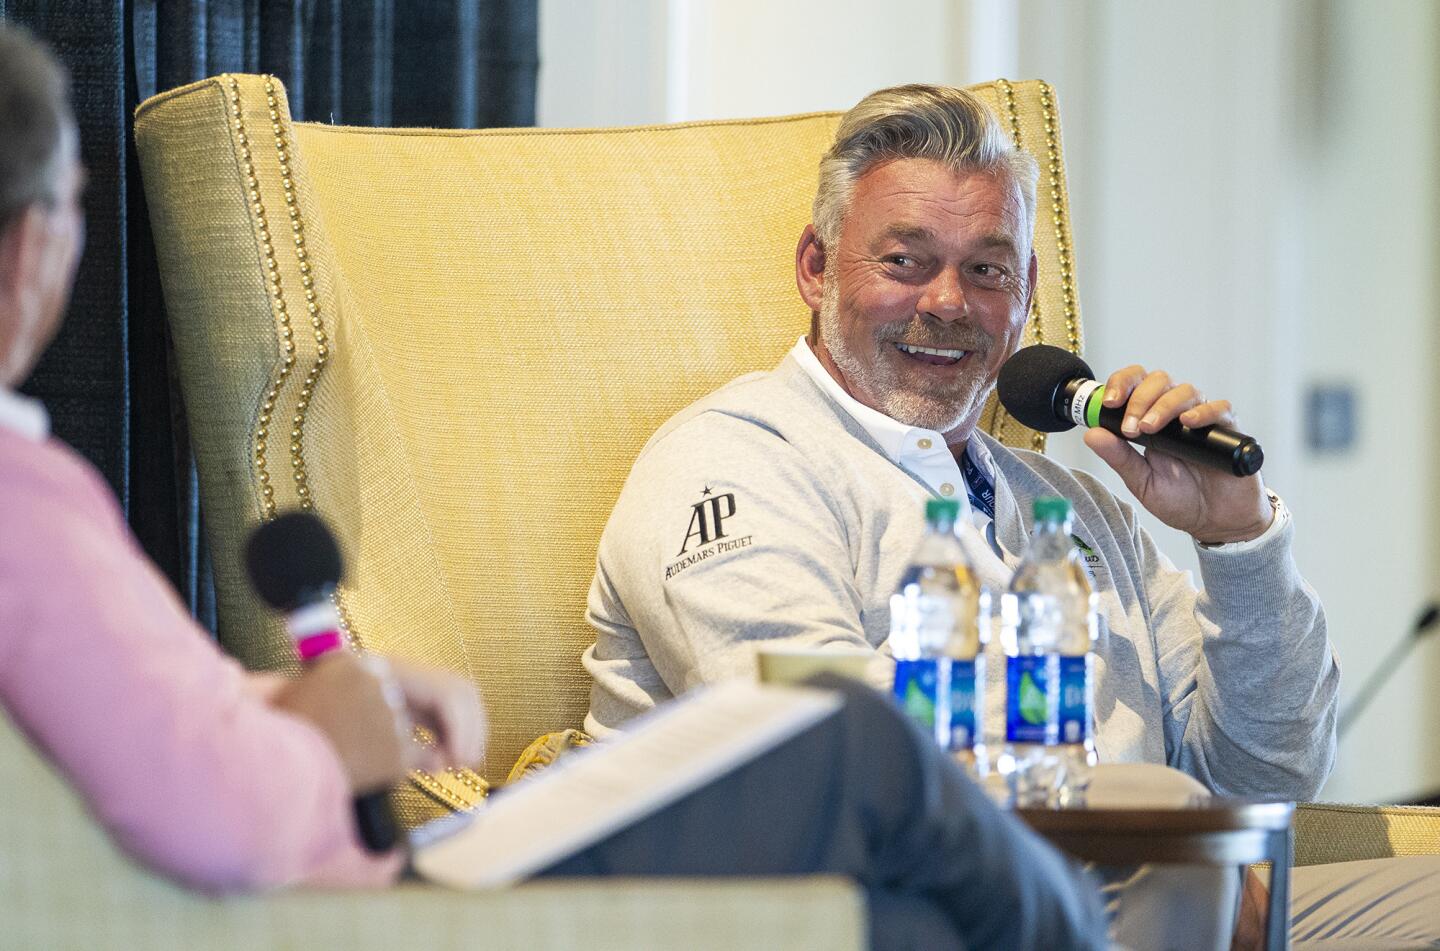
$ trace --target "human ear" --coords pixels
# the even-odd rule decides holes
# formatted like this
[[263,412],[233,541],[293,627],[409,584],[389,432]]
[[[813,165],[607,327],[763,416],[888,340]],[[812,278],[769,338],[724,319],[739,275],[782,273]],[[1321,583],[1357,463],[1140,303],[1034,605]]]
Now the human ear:
[[37,205],[32,205],[10,220],[0,233],[0,387],[17,387],[28,374],[45,342],[37,328],[42,290],[39,281],[49,239],[45,212]]
[[800,237],[796,252],[796,274],[797,286],[801,297],[814,313],[818,313],[821,309],[824,296],[824,289],[826,254],[812,225],[807,225]]
[[1027,270],[1026,291],[1024,306],[1024,314],[1028,316],[1030,312],[1038,276],[1038,260],[1033,250],[1030,256]]
[[33,281],[33,275],[43,256],[46,229],[44,212],[38,205],[32,204],[11,218],[0,234],[0,309],[17,310]]

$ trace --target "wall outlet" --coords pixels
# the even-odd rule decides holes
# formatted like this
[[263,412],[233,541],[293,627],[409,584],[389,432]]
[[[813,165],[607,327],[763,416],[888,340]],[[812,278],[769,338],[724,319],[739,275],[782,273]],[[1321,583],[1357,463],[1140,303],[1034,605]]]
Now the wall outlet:
[[1352,450],[1357,437],[1356,396],[1354,387],[1349,384],[1311,384],[1307,400],[1307,445],[1312,452],[1324,454],[1342,453]]

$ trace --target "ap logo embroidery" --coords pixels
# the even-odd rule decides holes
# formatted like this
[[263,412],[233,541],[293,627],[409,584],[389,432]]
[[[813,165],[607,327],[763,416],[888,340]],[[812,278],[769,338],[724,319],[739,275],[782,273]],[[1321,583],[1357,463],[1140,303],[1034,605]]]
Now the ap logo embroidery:
[[752,536],[733,537],[726,529],[726,521],[736,516],[738,509],[735,493],[716,493],[710,485],[704,485],[700,500],[691,505],[688,525],[676,560],[665,567],[664,578],[668,581],[696,564],[715,556],[751,546]]

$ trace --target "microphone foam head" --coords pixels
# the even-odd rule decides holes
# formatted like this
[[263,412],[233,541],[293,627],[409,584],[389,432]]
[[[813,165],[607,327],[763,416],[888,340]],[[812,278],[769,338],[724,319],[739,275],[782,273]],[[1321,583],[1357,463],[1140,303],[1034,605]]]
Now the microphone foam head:
[[1003,406],[1010,415],[1027,427],[1042,432],[1060,432],[1074,428],[1074,423],[1055,412],[1055,398],[1057,391],[1066,383],[1075,379],[1094,379],[1093,371],[1080,357],[1064,349],[1047,345],[1037,344],[1019,349],[1001,368],[997,382],[997,394]]
[[280,611],[290,611],[324,597],[340,582],[343,572],[343,560],[336,540],[322,520],[309,512],[293,511],[282,515],[257,527],[248,539],[245,556],[249,577],[255,590],[268,605]]

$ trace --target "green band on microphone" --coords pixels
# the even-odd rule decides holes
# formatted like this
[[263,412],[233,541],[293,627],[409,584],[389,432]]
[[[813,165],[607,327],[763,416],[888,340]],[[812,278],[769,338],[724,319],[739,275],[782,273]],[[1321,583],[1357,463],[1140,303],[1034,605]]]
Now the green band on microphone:
[[1090,394],[1085,410],[1086,426],[1093,428],[1100,426],[1100,415],[1105,391],[1104,387],[1098,387]]

